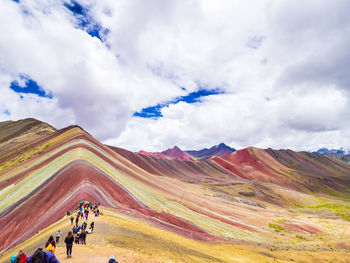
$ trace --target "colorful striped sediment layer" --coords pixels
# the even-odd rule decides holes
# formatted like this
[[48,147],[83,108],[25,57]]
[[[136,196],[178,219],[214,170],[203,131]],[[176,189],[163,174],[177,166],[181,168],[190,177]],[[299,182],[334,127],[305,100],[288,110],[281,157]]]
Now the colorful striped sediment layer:
[[312,199],[310,192],[324,192],[330,189],[335,193],[345,193],[350,185],[350,167],[346,164],[318,155],[285,151],[262,150],[254,148],[244,149],[226,156],[214,157],[210,160],[190,161],[167,160],[143,155],[104,145],[77,126],[72,126],[61,130],[34,142],[13,158],[5,160],[0,164],[0,200],[0,252],[6,251],[63,217],[66,211],[74,209],[77,203],[83,199],[99,203],[103,206],[113,208],[126,215],[140,219],[154,226],[169,230],[183,236],[204,241],[222,241],[239,240],[247,242],[272,242],[275,232],[267,226],[271,216],[276,213],[276,207],[283,208],[288,205],[288,201],[299,202],[301,197]]

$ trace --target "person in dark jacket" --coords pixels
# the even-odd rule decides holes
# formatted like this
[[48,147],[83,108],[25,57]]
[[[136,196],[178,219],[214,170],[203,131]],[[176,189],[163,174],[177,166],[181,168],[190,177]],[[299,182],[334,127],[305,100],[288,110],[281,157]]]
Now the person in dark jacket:
[[74,238],[72,233],[73,232],[69,231],[67,236],[64,241],[66,243],[67,257],[71,257],[73,242],[74,242]]
[[34,254],[27,258],[27,263],[60,263],[53,253],[50,251],[44,251],[40,248],[34,252]]
[[81,244],[85,244],[86,246],[86,234],[84,230],[81,230],[81,232],[79,236],[80,242]]
[[118,263],[115,259],[114,255],[110,256],[108,263]]

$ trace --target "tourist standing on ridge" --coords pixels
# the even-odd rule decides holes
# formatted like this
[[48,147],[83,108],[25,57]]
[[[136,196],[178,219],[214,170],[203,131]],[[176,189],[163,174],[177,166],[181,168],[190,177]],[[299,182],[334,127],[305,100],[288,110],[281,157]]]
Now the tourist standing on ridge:
[[48,251],[44,251],[40,248],[39,248],[29,257],[28,257],[26,262],[29,263],[60,263],[52,252]]
[[71,226],[73,224],[74,218],[73,216],[70,217],[71,222]]
[[74,238],[72,233],[73,232],[69,231],[67,236],[64,241],[66,243],[67,257],[71,257],[73,242],[74,242]]
[[50,251],[54,254],[55,253],[56,243],[52,235],[51,235],[48,240],[45,247],[46,249],[46,251]]
[[59,243],[59,239],[61,235],[61,231],[59,229],[57,233],[56,231],[56,243]]

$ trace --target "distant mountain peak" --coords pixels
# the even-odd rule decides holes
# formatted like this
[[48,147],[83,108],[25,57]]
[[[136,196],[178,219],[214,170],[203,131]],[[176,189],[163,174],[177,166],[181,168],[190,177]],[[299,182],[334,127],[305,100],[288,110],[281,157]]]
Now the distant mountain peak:
[[349,163],[350,161],[350,151],[346,150],[342,147],[338,149],[336,149],[320,148],[320,149],[315,152],[315,153],[323,155],[331,158],[336,159]]
[[170,148],[166,150],[161,152],[161,154],[165,155],[171,159],[182,160],[186,161],[190,161],[193,160],[188,154],[181,150],[178,146],[174,146],[173,148]]
[[221,156],[229,154],[236,151],[235,149],[228,146],[224,143],[220,143],[220,144],[213,146],[210,149],[206,148],[196,151],[197,150],[184,151],[188,154],[198,159],[206,159],[210,158],[214,156]]
[[184,161],[193,161],[193,158],[189,155],[183,151],[177,146],[175,146],[173,147],[161,152],[147,152],[143,150],[141,150],[137,153],[143,155],[151,156],[163,159],[168,159]]
[[337,149],[335,149],[321,148],[317,151],[316,152],[316,153],[323,154],[348,154],[343,148],[342,146],[341,148]]

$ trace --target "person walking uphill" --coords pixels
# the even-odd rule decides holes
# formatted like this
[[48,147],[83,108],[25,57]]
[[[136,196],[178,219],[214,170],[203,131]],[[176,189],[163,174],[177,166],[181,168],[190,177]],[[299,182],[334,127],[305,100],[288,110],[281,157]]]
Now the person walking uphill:
[[61,235],[61,231],[59,229],[57,233],[56,231],[56,243],[59,243],[59,239]]
[[52,235],[51,235],[48,240],[45,246],[46,250],[46,251],[50,251],[54,254],[55,253],[56,243]]
[[81,230],[81,232],[79,236],[80,242],[81,244],[85,244],[86,246],[86,234],[84,230]]
[[26,263],[60,263],[53,253],[50,251],[44,251],[40,248],[34,252],[34,254],[27,258],[27,259]]
[[68,258],[71,257],[73,242],[74,242],[74,238],[72,233],[73,232],[69,231],[67,236],[64,241],[66,244],[67,256]]

